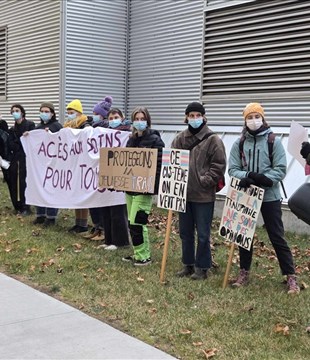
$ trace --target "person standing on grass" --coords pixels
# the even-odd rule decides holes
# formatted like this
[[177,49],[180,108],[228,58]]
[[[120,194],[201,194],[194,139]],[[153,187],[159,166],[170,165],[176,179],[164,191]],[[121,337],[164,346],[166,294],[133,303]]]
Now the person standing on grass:
[[147,108],[143,107],[137,107],[132,111],[131,119],[133,126],[132,133],[127,143],[126,147],[147,148],[158,149],[157,167],[155,185],[153,193],[143,193],[127,192],[126,195],[127,210],[129,223],[129,229],[132,240],[134,255],[125,257],[121,260],[128,262],[132,262],[136,266],[143,266],[151,264],[151,257],[147,224],[149,215],[152,207],[152,195],[157,194],[158,190],[162,155],[162,149],[165,145],[161,138],[159,133],[157,130],[151,129],[151,117]]
[[[129,245],[128,222],[128,218],[126,204],[122,204],[120,205],[107,206],[102,208],[102,214],[105,236],[105,250],[115,250],[120,247],[124,247]],[[130,124],[126,121],[124,116],[120,109],[114,108],[109,111],[108,116],[109,128],[116,130],[123,131],[130,131]]]
[[0,165],[3,175],[3,181],[7,183],[8,185],[9,177],[9,171],[3,163],[2,160],[4,160],[8,162],[10,161],[10,154],[8,142],[9,135],[8,130],[8,125],[6,121],[2,119],[2,115],[0,113]]
[[[82,129],[90,125],[89,120],[87,116],[83,114],[83,108],[80,99],[75,99],[67,105],[67,113],[68,119],[63,126],[75,129]],[[82,233],[88,231],[88,209],[75,209],[75,225],[69,229],[69,233]]]
[[[42,129],[54,133],[59,131],[63,126],[57,121],[54,106],[51,102],[43,102],[40,107],[40,122],[35,129]],[[57,217],[58,210],[57,208],[41,207],[36,206],[36,218],[33,222],[33,224],[43,224],[46,226],[54,225]]]
[[[185,130],[178,134],[171,144],[171,148],[182,149],[190,149],[189,168],[189,174],[187,192],[186,213],[179,212],[179,227],[180,237],[182,241],[182,256],[183,268],[176,275],[179,277],[189,277],[194,280],[202,280],[207,278],[207,274],[212,265],[212,260],[210,239],[211,226],[213,215],[217,181],[224,176],[226,165],[226,157],[224,145],[221,139],[209,129],[203,105],[198,102],[192,102],[185,108],[185,123],[189,126]],[[195,251],[195,229],[197,232],[198,243]]]
[[[103,219],[103,206],[98,208],[90,208],[89,210],[93,225],[90,231],[82,237],[90,240],[97,241],[101,241],[105,239],[105,235]],[[109,124],[107,118],[108,113],[111,108],[114,99],[110,96],[106,96],[104,99],[96,104],[93,109],[92,123],[92,127],[97,128],[95,127],[100,127],[107,128]]]
[[[284,237],[284,229],[282,220],[281,203],[281,196],[279,186],[280,181],[286,176],[286,153],[279,138],[274,139],[272,155],[272,163],[269,154],[269,146],[268,141],[271,130],[265,119],[264,108],[258,103],[250,103],[243,109],[243,116],[245,121],[242,136],[244,139],[242,155],[240,151],[240,139],[236,140],[231,149],[229,160],[229,175],[240,179],[239,188],[247,188],[252,185],[262,187],[265,191],[261,211],[267,232],[270,240],[275,250],[278,259],[282,274],[287,276],[287,288],[289,294],[299,293],[299,287],[297,283],[292,253]],[[253,253],[253,245],[249,251],[239,246],[240,264],[240,272],[238,277],[231,286],[235,287],[240,287],[246,285],[249,281],[249,276]]]
[[14,126],[9,129],[9,148],[11,155],[9,171],[9,180],[8,184],[11,200],[17,214],[21,214],[23,216],[31,215],[30,206],[26,204],[25,194],[26,184],[26,156],[21,143],[20,139],[23,134],[36,128],[34,122],[26,120],[26,112],[23,106],[19,104],[14,104],[11,108],[11,113],[15,121]]

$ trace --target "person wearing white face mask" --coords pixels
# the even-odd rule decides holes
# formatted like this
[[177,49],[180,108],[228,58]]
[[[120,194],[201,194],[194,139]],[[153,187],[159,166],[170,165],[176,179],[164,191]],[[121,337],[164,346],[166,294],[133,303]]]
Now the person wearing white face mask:
[[26,204],[25,194],[26,184],[26,157],[20,139],[23,134],[36,128],[34,122],[26,120],[26,113],[24,107],[19,104],[14,104],[11,108],[11,114],[15,121],[14,126],[9,129],[9,148],[11,155],[9,171],[9,180],[8,184],[11,200],[17,214],[20,214],[26,216],[31,213],[30,206]]
[[[180,237],[182,241],[182,259],[183,267],[176,275],[179,277],[189,277],[193,280],[203,280],[207,278],[208,271],[212,266],[212,260],[210,240],[211,225],[213,216],[216,188],[217,183],[224,175],[226,167],[226,157],[224,145],[221,139],[209,129],[203,105],[198,102],[192,102],[185,109],[185,122],[188,126],[187,129],[178,134],[171,144],[171,148],[190,150],[189,165],[189,172],[187,192],[186,209],[185,213],[179,212],[179,223]],[[195,232],[197,232],[197,247],[195,244]]]
[[[38,130],[44,130],[49,131],[53,133],[58,132],[63,126],[57,121],[54,106],[51,102],[45,102],[41,104],[39,111],[40,122],[35,129]],[[37,206],[36,209],[36,218],[33,222],[34,225],[43,224],[43,226],[49,226],[54,225],[57,217],[58,209],[54,208],[45,207]]]
[[[271,129],[266,121],[263,107],[258,103],[250,103],[243,109],[243,116],[245,121],[241,139],[236,140],[231,149],[229,160],[229,175],[241,179],[239,183],[240,188],[247,188],[252,185],[256,185],[265,189],[261,212],[269,238],[275,250],[279,263],[282,274],[287,276],[287,290],[289,294],[299,293],[299,289],[296,278],[292,253],[284,237],[284,231],[282,219],[281,204],[281,196],[279,186],[280,181],[282,181],[286,174],[286,154],[280,139],[275,137],[273,142],[272,159],[269,154],[269,138],[272,133]],[[249,281],[249,274],[252,260],[253,250],[253,246],[249,251],[239,247],[240,263],[240,272],[237,278],[233,283],[233,287],[240,287],[246,285]],[[243,143],[243,149],[241,155],[240,146],[241,140]]]

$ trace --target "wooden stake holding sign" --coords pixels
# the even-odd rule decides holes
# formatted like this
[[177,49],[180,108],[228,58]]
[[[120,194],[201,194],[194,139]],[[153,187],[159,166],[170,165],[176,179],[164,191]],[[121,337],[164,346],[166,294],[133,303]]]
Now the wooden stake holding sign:
[[246,189],[239,187],[239,179],[232,177],[230,182],[225,200],[222,217],[219,230],[219,234],[227,240],[232,242],[223,283],[223,289],[227,286],[229,274],[231,268],[235,244],[244,248],[250,252],[257,222],[264,195],[264,189],[253,185]]
[[166,266],[171,229],[173,210],[179,212],[186,212],[186,202],[187,186],[189,166],[189,151],[187,150],[163,148],[162,163],[160,180],[157,206],[161,208],[168,209],[168,214],[166,232],[160,277],[160,282],[164,283],[164,275]]

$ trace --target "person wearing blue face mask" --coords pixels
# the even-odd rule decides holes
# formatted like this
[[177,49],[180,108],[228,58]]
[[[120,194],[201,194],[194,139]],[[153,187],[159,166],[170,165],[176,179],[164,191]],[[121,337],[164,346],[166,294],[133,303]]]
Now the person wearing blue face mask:
[[151,118],[148,110],[144,107],[137,107],[132,111],[131,119],[133,124],[132,129],[132,134],[126,145],[127,147],[148,148],[158,149],[157,166],[154,193],[144,193],[126,192],[126,198],[129,227],[131,237],[133,246],[133,254],[122,259],[124,261],[133,263],[134,266],[143,266],[151,264],[151,255],[149,243],[148,230],[147,225],[148,221],[148,217],[151,211],[152,205],[152,195],[157,194],[158,190],[160,173],[162,156],[162,149],[165,145],[161,138],[159,133],[157,130],[151,129]]
[[[207,278],[207,274],[212,265],[212,259],[210,241],[210,234],[213,215],[217,183],[224,175],[226,167],[226,157],[224,145],[221,139],[209,129],[203,105],[198,102],[192,102],[186,107],[185,114],[185,122],[189,127],[178,134],[171,144],[171,148],[190,150],[189,167],[189,174],[187,191],[186,212],[179,212],[179,225],[180,237],[182,241],[182,259],[183,267],[176,275],[179,277],[189,277],[193,280],[202,280]],[[197,247],[195,251],[195,230],[197,233]]]
[[[55,109],[53,104],[49,102],[45,102],[41,104],[39,111],[40,122],[35,129],[38,130],[44,130],[49,131],[53,133],[58,132],[63,126],[58,122],[56,118]],[[33,222],[34,225],[43,224],[43,226],[50,226],[55,224],[56,219],[58,211],[59,210],[55,208],[41,207],[36,206],[36,218]]]
[[25,217],[31,213],[30,206],[26,204],[25,194],[26,184],[26,157],[20,139],[22,135],[36,128],[34,122],[26,120],[26,112],[23,106],[19,104],[14,104],[11,108],[11,114],[15,121],[14,126],[9,129],[9,148],[11,155],[9,171],[9,180],[8,184],[11,200],[17,214],[20,214]]

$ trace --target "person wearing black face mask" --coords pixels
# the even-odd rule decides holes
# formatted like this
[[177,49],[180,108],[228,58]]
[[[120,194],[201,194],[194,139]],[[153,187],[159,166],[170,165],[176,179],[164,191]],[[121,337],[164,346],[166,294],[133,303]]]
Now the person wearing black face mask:
[[[266,229],[270,240],[275,250],[278,259],[282,274],[287,276],[287,289],[289,294],[299,293],[299,289],[296,278],[292,253],[284,237],[284,229],[282,220],[281,203],[281,196],[279,186],[280,181],[282,181],[286,174],[286,154],[280,139],[274,137],[272,156],[272,162],[269,153],[269,146],[268,141],[269,137],[272,132],[266,121],[263,107],[258,103],[250,103],[243,109],[243,115],[245,122],[241,138],[236,140],[231,149],[229,160],[229,167],[228,172],[230,176],[240,179],[239,188],[247,188],[254,184],[265,189],[261,211]],[[253,252],[253,246],[249,251],[239,246],[240,264],[240,272],[238,278],[233,282],[233,287],[240,287],[246,285],[249,281],[249,273],[251,265]],[[240,155],[240,142],[243,141],[243,150]]]
[[[189,277],[193,280],[202,280],[207,278],[207,274],[212,265],[212,261],[210,241],[210,232],[213,215],[216,190],[216,186],[219,179],[223,177],[226,169],[226,157],[224,145],[221,139],[208,128],[203,105],[197,102],[192,102],[186,107],[185,114],[185,121],[188,125],[187,129],[178,134],[171,144],[171,148],[190,150],[189,167],[189,174],[187,192],[186,213],[179,212],[179,223],[180,237],[182,241],[182,259],[183,267],[176,275],[179,277]],[[195,251],[195,229],[197,232],[197,248]]]
[[26,204],[25,196],[26,182],[26,157],[20,139],[23,134],[36,128],[34,122],[26,120],[26,112],[22,105],[18,104],[14,104],[11,108],[11,113],[15,121],[14,126],[9,129],[9,149],[11,153],[11,161],[9,169],[9,183],[8,183],[11,200],[17,214],[25,216],[31,214],[30,206]]

